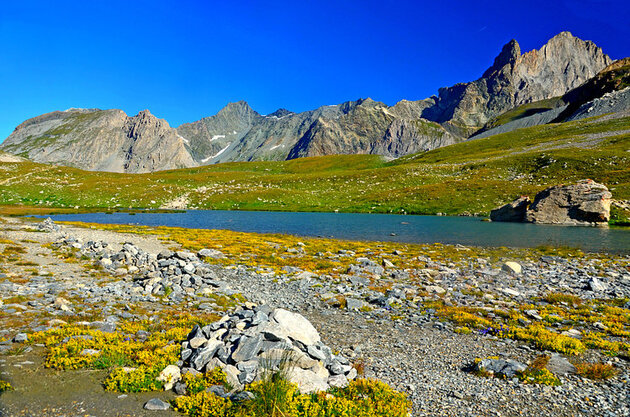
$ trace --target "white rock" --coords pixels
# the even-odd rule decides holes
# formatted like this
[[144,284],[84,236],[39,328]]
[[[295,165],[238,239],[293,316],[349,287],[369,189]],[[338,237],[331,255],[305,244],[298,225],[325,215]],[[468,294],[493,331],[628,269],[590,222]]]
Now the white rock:
[[430,285],[425,288],[426,291],[431,294],[433,293],[438,294],[442,294],[446,292],[447,291],[443,288],[439,286],[434,285]]
[[193,337],[189,342],[189,347],[195,349],[199,348],[201,346],[208,341],[207,340],[207,339],[203,337]]
[[348,380],[345,375],[341,374],[340,375],[336,375],[329,377],[328,382],[328,383],[331,387],[340,388],[344,388],[349,385],[348,384]]
[[99,262],[100,265],[106,268],[112,265],[112,263],[111,259],[107,258],[102,258]]
[[511,273],[517,274],[521,274],[522,270],[522,269],[521,265],[515,262],[509,261],[503,264],[501,268],[504,271]]
[[173,385],[181,379],[181,375],[180,368],[174,365],[169,365],[161,371],[159,375],[156,379],[159,381],[164,382],[164,389],[168,390],[172,389]]
[[322,391],[326,391],[329,387],[325,379],[322,378],[312,371],[298,368],[290,370],[288,378],[290,382],[297,384],[301,393],[306,394]]
[[505,289],[502,289],[502,292],[507,295],[513,296],[515,297],[520,295],[520,292],[517,291],[512,289],[507,288],[503,288]]
[[321,340],[317,331],[307,319],[298,313],[293,313],[283,309],[276,309],[272,314],[272,318],[287,335],[296,340],[306,345],[311,345],[315,344]]
[[53,305],[57,308],[63,311],[70,311],[70,302],[64,298],[60,297],[57,297],[54,302]]

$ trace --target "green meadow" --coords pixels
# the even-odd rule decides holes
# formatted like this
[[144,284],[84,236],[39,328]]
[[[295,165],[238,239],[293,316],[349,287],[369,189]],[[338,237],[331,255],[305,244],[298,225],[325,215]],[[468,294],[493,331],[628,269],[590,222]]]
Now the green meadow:
[[[283,211],[325,211],[456,215],[465,213],[487,215],[490,210],[521,195],[532,195],[548,186],[589,178],[609,186],[615,199],[630,200],[630,117],[609,120],[600,117],[573,122],[537,126],[462,143],[389,161],[374,155],[337,155],[276,162],[240,162],[143,174],[128,174],[84,171],[76,168],[53,166],[29,162],[0,163],[0,204],[10,211],[22,206],[40,209],[67,208],[112,210],[135,208],[177,208],[185,205],[192,209],[260,210]],[[617,220],[630,217],[630,213],[617,210],[613,213]]]

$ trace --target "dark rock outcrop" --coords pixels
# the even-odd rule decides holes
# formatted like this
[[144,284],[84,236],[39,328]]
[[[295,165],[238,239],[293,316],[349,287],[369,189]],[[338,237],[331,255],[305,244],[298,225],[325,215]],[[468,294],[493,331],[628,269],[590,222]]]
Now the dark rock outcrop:
[[610,207],[612,195],[606,186],[597,183],[591,180],[583,180],[573,185],[560,185],[550,187],[538,193],[526,213],[525,221],[533,223],[552,224],[596,225],[607,224],[610,218]]
[[490,219],[495,222],[523,222],[525,219],[527,209],[532,200],[527,196],[522,196],[512,202],[504,205],[491,211],[490,215]]

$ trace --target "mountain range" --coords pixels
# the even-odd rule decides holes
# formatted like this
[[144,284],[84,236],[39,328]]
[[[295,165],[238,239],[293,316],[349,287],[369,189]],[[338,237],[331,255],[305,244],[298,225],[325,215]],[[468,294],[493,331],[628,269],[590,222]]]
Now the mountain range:
[[[489,68],[477,80],[439,89],[438,94],[427,99],[414,101],[403,100],[392,106],[366,98],[299,113],[281,109],[267,115],[258,114],[244,101],[229,104],[215,115],[174,128],[145,109],[131,118],[121,110],[71,109],[44,114],[23,122],[0,146],[0,150],[38,162],[72,166],[88,170],[137,173],[204,165],[233,161],[280,160],[335,154],[376,154],[391,158],[441,147],[473,138],[536,124],[555,122],[594,115],[583,108],[608,93],[621,91],[628,86],[628,60],[614,62],[595,44],[562,31],[539,49],[522,54],[518,43],[514,40],[507,43]],[[630,104],[630,97],[622,96],[621,101]]]

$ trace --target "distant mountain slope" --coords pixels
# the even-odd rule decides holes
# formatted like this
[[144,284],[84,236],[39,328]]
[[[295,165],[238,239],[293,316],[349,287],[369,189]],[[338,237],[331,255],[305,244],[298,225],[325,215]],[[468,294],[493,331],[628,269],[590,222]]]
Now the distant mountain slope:
[[185,146],[184,141],[165,120],[157,118],[146,110],[131,118],[120,110],[70,109],[63,112],[57,111],[30,119],[18,126],[1,146],[4,151],[39,162],[78,167],[89,170],[119,172],[149,172],[166,169],[196,166]]
[[[461,142],[500,116],[511,112],[520,119],[519,107],[560,96],[583,84],[611,63],[610,58],[591,42],[579,39],[565,31],[548,41],[541,49],[521,54],[520,47],[514,39],[505,45],[493,64],[478,80],[440,89],[439,95],[417,101],[404,100],[391,107],[368,98],[297,113],[282,109],[268,115],[260,115],[244,101],[229,104],[215,115],[172,129],[165,120],[155,118],[146,110],[131,118],[120,110],[73,109],[39,116],[22,123],[0,147],[4,151],[19,155],[35,161],[79,167],[84,169],[123,172],[145,172],[234,161],[279,160],[335,154],[376,154],[392,158]],[[530,121],[531,125],[549,122],[548,117]]]

